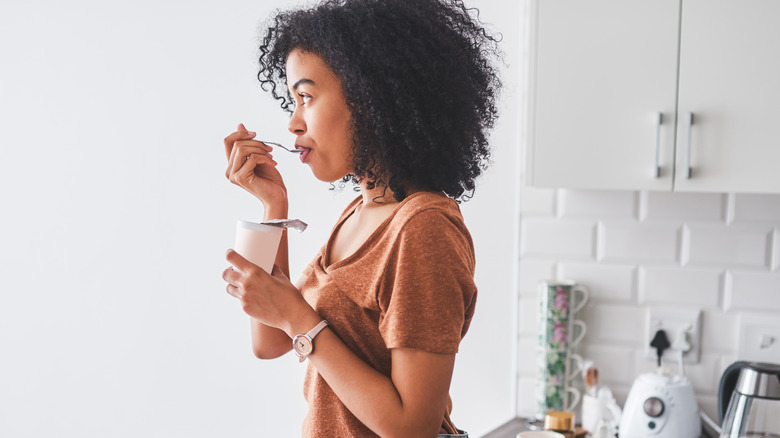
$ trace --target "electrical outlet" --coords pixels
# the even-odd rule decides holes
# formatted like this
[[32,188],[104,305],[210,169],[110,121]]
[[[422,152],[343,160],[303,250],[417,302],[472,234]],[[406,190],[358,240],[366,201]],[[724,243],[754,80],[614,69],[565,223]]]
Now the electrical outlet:
[[766,362],[775,363],[780,362],[780,319],[776,314],[742,313],[739,319],[739,334],[738,359],[746,361]]
[[[700,362],[701,326],[701,311],[697,310],[671,309],[650,309],[647,317],[645,350],[647,359],[657,360],[657,354],[655,348],[651,347],[650,343],[658,330],[665,330],[670,344],[674,345],[677,338],[682,332],[686,332],[686,340],[691,349],[683,354],[684,363],[693,364]],[[663,352],[662,360],[668,365],[678,363],[679,353],[671,347]]]

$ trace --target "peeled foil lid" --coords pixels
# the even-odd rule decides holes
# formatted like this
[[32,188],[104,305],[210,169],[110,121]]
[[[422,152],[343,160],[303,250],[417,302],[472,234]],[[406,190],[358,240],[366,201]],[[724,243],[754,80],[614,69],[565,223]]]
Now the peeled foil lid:
[[285,229],[290,228],[294,229],[300,232],[302,232],[306,229],[308,225],[304,222],[298,219],[277,219],[264,222],[262,224],[276,227],[285,228]]

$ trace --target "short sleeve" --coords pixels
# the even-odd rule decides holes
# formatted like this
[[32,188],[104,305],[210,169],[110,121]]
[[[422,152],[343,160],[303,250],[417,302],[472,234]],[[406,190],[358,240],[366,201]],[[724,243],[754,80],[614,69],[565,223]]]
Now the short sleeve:
[[476,287],[474,283],[474,252],[471,238],[460,217],[440,209],[418,211],[401,228],[386,267],[387,280],[378,293],[378,303],[381,310],[379,328],[387,348],[413,348],[435,353],[456,353],[460,342],[467,330],[473,314],[476,297]]

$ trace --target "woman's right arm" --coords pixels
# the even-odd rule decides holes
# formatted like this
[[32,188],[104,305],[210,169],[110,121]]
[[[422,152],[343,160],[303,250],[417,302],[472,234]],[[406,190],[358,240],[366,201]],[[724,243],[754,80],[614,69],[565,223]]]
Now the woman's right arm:
[[[288,214],[288,203],[286,187],[271,155],[272,148],[254,139],[256,134],[247,130],[243,124],[239,124],[237,130],[225,138],[224,142],[228,163],[226,177],[233,183],[243,188],[258,198],[264,205],[264,221],[275,219],[286,219]],[[253,353],[259,358],[264,359],[277,358],[292,349],[292,341],[284,331],[263,324],[251,317],[251,332]],[[282,235],[275,263],[289,278],[289,263],[287,237],[286,229]]]

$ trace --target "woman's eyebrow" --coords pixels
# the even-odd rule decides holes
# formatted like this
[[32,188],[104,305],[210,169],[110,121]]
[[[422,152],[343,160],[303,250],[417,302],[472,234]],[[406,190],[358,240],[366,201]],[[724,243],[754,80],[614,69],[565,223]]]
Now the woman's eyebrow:
[[305,78],[302,78],[297,81],[293,84],[292,89],[293,91],[297,90],[298,87],[303,84],[310,84],[314,85],[315,84],[313,80]]

